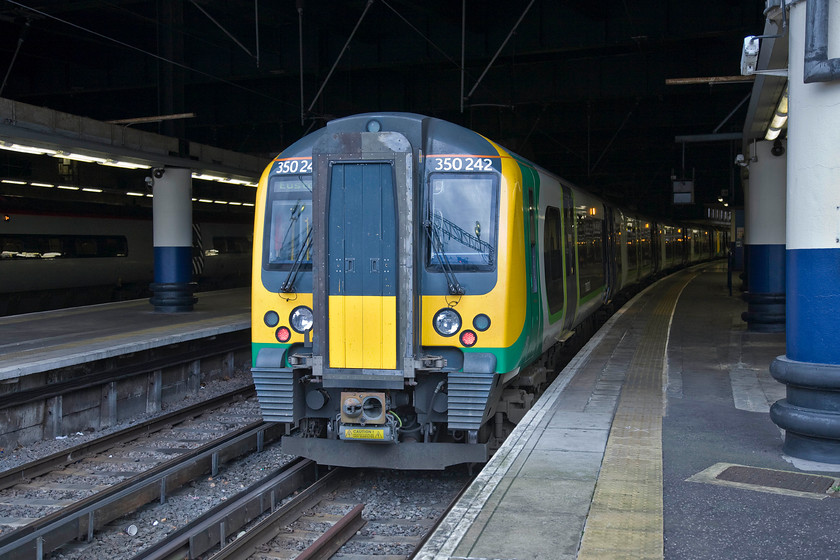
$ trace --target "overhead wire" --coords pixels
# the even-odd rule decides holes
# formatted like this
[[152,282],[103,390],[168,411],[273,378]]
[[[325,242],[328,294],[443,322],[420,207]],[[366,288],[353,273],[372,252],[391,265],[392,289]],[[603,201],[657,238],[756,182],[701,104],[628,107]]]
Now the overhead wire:
[[106,35],[72,22],[63,19],[43,11],[21,3],[15,0],[4,0],[8,3],[46,18],[63,24],[134,51],[180,68],[200,75],[249,93],[291,106],[290,102],[241,85],[231,81],[165,57]]

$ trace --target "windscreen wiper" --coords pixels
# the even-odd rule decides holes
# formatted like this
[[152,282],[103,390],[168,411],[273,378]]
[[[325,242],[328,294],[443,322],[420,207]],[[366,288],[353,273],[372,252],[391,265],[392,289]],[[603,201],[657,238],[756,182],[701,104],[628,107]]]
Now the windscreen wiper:
[[307,233],[306,237],[300,251],[296,256],[295,260],[285,280],[281,286],[281,291],[285,293],[295,292],[294,284],[306,254],[308,252],[311,245],[311,240],[312,228],[310,228]]
[[430,213],[428,218],[423,225],[432,246],[432,250],[437,253],[447,282],[450,295],[463,295],[465,291],[458,281],[446,255],[436,226],[434,226]]

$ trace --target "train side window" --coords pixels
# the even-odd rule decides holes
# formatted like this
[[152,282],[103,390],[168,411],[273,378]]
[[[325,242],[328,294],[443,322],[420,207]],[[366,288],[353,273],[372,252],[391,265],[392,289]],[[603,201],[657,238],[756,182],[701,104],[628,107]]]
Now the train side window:
[[603,230],[603,216],[599,214],[596,207],[588,207],[584,205],[575,208],[577,228],[578,278],[580,289],[580,297],[584,297],[602,287],[605,283],[603,260],[602,234]]
[[250,253],[252,249],[252,245],[251,240],[245,237],[227,236],[213,236],[213,248],[212,250],[214,255],[225,254],[239,254]]
[[29,234],[10,234],[0,239],[2,250],[0,255],[3,259],[16,258],[43,258],[47,259],[62,258],[92,258],[123,257],[127,256],[128,250],[127,238],[123,236],[85,235],[51,235]]
[[558,313],[563,309],[564,301],[564,292],[563,288],[564,272],[562,238],[563,234],[561,216],[561,209],[549,205],[546,209],[544,232],[544,275],[548,308],[550,314]]

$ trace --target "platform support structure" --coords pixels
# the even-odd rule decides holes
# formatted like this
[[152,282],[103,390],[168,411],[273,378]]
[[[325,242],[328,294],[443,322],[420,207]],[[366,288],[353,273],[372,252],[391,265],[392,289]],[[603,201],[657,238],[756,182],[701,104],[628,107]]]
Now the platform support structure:
[[743,294],[743,298],[748,304],[748,310],[742,314],[742,320],[748,323],[748,330],[756,332],[781,332],[785,330],[785,261],[786,177],[787,161],[785,140],[756,142],[751,148],[755,153],[751,154],[749,169],[749,189],[746,193],[745,202],[746,217],[745,248],[748,255],[747,266],[748,291]]
[[157,312],[181,312],[192,311],[196,299],[194,295],[195,285],[192,281],[192,214],[191,173],[189,169],[168,167],[153,169],[154,282],[149,286],[153,294],[150,301]]
[[[776,379],[787,385],[786,397],[771,406],[771,420],[785,431],[784,452],[792,457],[835,464],[840,464],[840,317],[840,160],[837,156],[840,151],[840,83],[831,75],[805,83],[805,71],[813,62],[811,54],[806,60],[806,49],[812,51],[806,39],[807,12],[816,13],[812,6],[818,2],[796,2],[790,7],[789,42],[789,101],[787,183],[786,278],[786,355],[778,357],[769,368]],[[830,24],[828,54],[840,52],[840,0],[823,0],[829,2]]]

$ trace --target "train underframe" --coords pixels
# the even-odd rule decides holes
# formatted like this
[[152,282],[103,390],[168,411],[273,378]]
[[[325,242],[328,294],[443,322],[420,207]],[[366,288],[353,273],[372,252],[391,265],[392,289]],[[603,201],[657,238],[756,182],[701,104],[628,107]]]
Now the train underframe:
[[266,421],[289,422],[291,429],[282,444],[284,453],[308,457],[321,464],[354,467],[382,467],[402,469],[437,470],[453,465],[485,463],[521,420],[555,376],[561,352],[559,344],[521,371],[501,375],[487,370],[486,355],[466,360],[466,371],[448,371],[442,357],[430,356],[417,362],[428,368],[415,370],[414,377],[370,381],[376,373],[346,374],[341,380],[313,374],[313,368],[307,366],[307,356],[292,357],[298,364],[292,367],[269,367],[267,355],[261,354],[252,370]]

